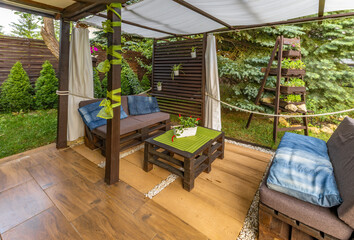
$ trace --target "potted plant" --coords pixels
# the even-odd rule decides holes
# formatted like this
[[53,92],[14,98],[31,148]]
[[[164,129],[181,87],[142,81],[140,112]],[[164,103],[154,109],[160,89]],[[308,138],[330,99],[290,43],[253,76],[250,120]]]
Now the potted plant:
[[172,140],[173,142],[174,137],[179,138],[187,137],[191,136],[195,136],[197,131],[197,126],[199,122],[200,118],[192,118],[192,116],[188,117],[182,117],[180,113],[179,115],[179,118],[181,125],[177,126],[173,129],[174,133]]
[[305,103],[303,102],[302,101],[302,96],[297,94],[289,94],[291,95],[284,96],[280,96],[279,104],[280,106],[285,108],[286,106],[291,104],[294,105],[300,105]]
[[[289,58],[285,58],[282,62],[282,66],[281,73],[282,76],[304,76],[306,72],[305,70],[306,66],[300,59],[296,61],[293,61],[293,60]],[[270,71],[270,75],[277,75],[277,68],[271,68]]]
[[157,91],[162,91],[162,82],[157,82]]
[[299,92],[306,92],[305,82],[302,79],[298,78],[290,78],[289,81],[287,81],[281,84],[280,88],[280,92],[289,94]]
[[173,81],[175,76],[179,76],[179,72],[182,68],[182,64],[176,64],[172,66],[172,71],[171,76]]
[[196,47],[192,47],[191,50],[191,58],[196,58],[197,51],[196,50],[197,48]]
[[289,44],[288,50],[283,51],[283,57],[284,57],[291,58],[289,57],[295,58],[299,58],[301,55],[301,50],[300,43],[294,43],[290,45]]

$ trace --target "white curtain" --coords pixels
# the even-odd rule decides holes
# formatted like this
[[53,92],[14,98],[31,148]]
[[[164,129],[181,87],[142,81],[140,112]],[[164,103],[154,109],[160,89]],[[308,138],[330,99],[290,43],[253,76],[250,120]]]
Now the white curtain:
[[68,141],[74,141],[80,137],[84,136],[84,125],[81,117],[78,112],[79,102],[88,98],[93,98],[94,94],[93,81],[93,73],[91,55],[90,50],[89,33],[89,29],[79,28],[74,28],[72,32],[72,36],[70,45],[69,66],[69,92],[76,95],[83,96],[80,97],[69,95],[68,102]]
[[207,38],[207,44],[205,56],[206,72],[206,92],[205,115],[205,126],[217,130],[221,131],[221,109],[220,102],[217,101],[207,96],[209,95],[216,99],[220,100],[219,81],[217,60],[216,43],[215,36],[209,34]]

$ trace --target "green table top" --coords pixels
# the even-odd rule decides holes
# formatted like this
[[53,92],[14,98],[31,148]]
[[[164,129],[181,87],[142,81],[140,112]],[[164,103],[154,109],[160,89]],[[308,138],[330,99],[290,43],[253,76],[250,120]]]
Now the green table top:
[[152,139],[156,141],[183,151],[190,152],[188,153],[193,153],[205,144],[216,137],[222,133],[219,131],[214,130],[198,126],[196,135],[188,137],[178,138],[175,137],[173,143],[172,140],[172,136],[174,135],[173,130],[170,130]]

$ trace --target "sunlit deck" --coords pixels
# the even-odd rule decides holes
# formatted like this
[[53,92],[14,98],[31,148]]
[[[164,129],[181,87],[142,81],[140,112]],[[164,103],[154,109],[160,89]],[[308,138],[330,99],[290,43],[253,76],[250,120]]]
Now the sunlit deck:
[[120,182],[109,187],[103,182],[104,170],[96,166],[104,159],[99,152],[90,150],[83,145],[58,151],[53,144],[0,160],[0,231],[2,240],[17,239],[155,239],[236,239],[243,225],[244,220],[255,193],[271,156],[268,154],[226,143],[225,158],[214,160],[210,174],[202,173],[196,180],[194,188],[190,193],[183,189],[181,178],[175,181],[152,199],[143,196],[168,176],[169,172],[156,166],[148,173],[142,170],[143,156],[143,149],[120,159]]

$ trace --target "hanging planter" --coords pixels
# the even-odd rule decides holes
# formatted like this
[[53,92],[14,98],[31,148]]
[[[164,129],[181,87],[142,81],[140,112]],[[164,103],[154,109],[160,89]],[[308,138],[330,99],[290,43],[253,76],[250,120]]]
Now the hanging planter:
[[196,58],[197,54],[196,47],[192,47],[191,50],[191,58]]
[[173,81],[175,76],[179,76],[180,71],[182,68],[182,64],[177,64],[179,65],[173,65],[172,70],[171,77]]
[[158,82],[157,85],[157,91],[162,91],[162,82]]

